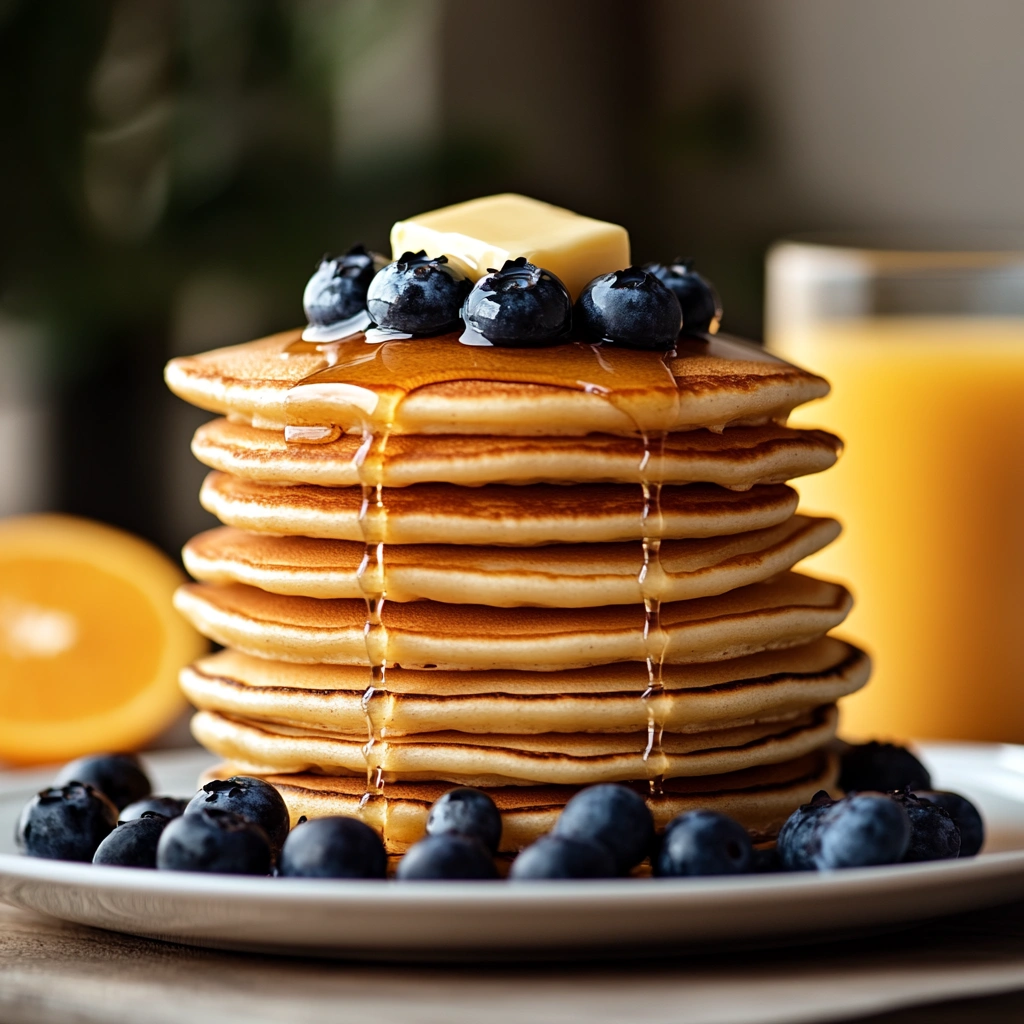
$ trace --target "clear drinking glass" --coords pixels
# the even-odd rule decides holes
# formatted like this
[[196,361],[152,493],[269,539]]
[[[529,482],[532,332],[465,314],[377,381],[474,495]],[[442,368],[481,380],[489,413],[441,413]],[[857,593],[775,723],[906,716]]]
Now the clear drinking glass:
[[843,732],[847,737],[962,738],[1024,742],[1024,239],[999,237],[962,241],[797,240],[778,243],[768,255],[767,338],[771,350],[828,378],[834,389],[828,398],[794,414],[793,425],[819,425],[840,435],[847,445],[839,464],[829,472],[797,482],[804,507],[840,517],[846,529],[835,545],[806,562],[808,570],[849,583],[857,602],[844,631],[873,653],[876,673],[867,688],[844,703]]

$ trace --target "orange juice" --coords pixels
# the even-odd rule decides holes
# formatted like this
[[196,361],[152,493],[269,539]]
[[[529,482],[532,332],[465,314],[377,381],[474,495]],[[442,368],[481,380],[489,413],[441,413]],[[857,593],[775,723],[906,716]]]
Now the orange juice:
[[1024,742],[1024,318],[896,317],[829,320],[776,332],[769,340],[773,351],[828,378],[834,389],[828,398],[794,413],[792,424],[822,426],[839,434],[848,446],[838,465],[829,472],[797,482],[804,507],[837,515],[846,528],[838,542],[805,563],[809,571],[848,582],[858,601],[844,630],[870,650],[876,659],[873,682],[844,703],[843,734],[849,738],[962,738]]

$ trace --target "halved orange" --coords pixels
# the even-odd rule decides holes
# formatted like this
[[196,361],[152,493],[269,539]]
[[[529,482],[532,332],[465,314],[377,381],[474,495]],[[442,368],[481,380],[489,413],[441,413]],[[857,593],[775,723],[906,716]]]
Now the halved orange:
[[172,608],[171,597],[184,575],[166,556],[142,540],[114,528],[66,515],[39,515],[0,520],[0,760],[23,765],[64,760],[92,752],[139,749],[175,720],[186,704],[176,682],[180,668],[203,652],[207,643]]

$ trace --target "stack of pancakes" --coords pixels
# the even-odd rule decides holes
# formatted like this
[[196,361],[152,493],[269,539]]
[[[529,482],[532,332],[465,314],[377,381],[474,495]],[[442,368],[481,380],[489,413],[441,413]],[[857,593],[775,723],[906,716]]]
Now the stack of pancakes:
[[[361,337],[323,346],[305,344],[292,332],[170,363],[166,380],[179,397],[224,416],[199,429],[192,450],[211,470],[200,499],[225,525],[194,538],[185,549],[186,567],[199,582],[181,588],[177,606],[202,632],[226,648],[184,670],[182,687],[198,709],[192,728],[199,741],[238,771],[270,779],[298,815],[361,814],[397,853],[421,837],[429,804],[454,784],[482,786],[504,813],[503,851],[514,851],[551,828],[560,808],[581,785],[625,781],[645,793],[659,826],[681,811],[706,806],[734,816],[759,838],[771,836],[796,806],[835,781],[836,700],[865,684],[870,666],[862,651],[827,635],[847,615],[852,599],[842,587],[791,571],[794,565],[838,536],[837,522],[796,513],[797,496],[785,481],[832,466],[840,443],[829,434],[783,426],[791,408],[827,393],[824,380],[739,343],[711,339],[686,345],[674,358],[643,352],[627,358],[655,361],[650,389],[633,387],[627,403],[569,375],[558,384],[558,351],[490,350],[489,366],[518,359],[516,374],[443,370],[468,359],[456,336],[385,342],[371,355],[396,378],[365,376],[371,345]],[[408,345],[440,372],[401,379]],[[641,421],[646,404],[660,409],[661,432]],[[672,404],[656,371],[671,373]],[[366,412],[387,405],[384,426]]]

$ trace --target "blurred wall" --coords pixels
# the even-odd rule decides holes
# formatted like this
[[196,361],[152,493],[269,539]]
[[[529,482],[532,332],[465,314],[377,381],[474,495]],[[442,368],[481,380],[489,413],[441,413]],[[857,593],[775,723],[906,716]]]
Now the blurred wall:
[[[833,224],[884,224],[888,222],[970,227],[1024,223],[1024,115],[1020,106],[1024,90],[1024,5],[1017,0],[773,0],[766,4],[728,2],[717,4],[720,16],[729,6],[752,18],[759,43],[754,83],[773,128],[775,163],[791,202],[790,218]],[[688,4],[666,5],[679,18]]]
[[760,334],[762,254],[773,237],[797,230],[884,225],[999,226],[1024,223],[1024,142],[1019,101],[1024,92],[1024,5],[1017,0],[656,0],[626,4],[521,0],[512,19],[502,6],[450,0],[446,25],[446,118],[463,130],[505,132],[519,161],[504,176],[525,188],[601,215],[621,217],[630,227],[640,258],[692,254],[721,287],[729,330]]

